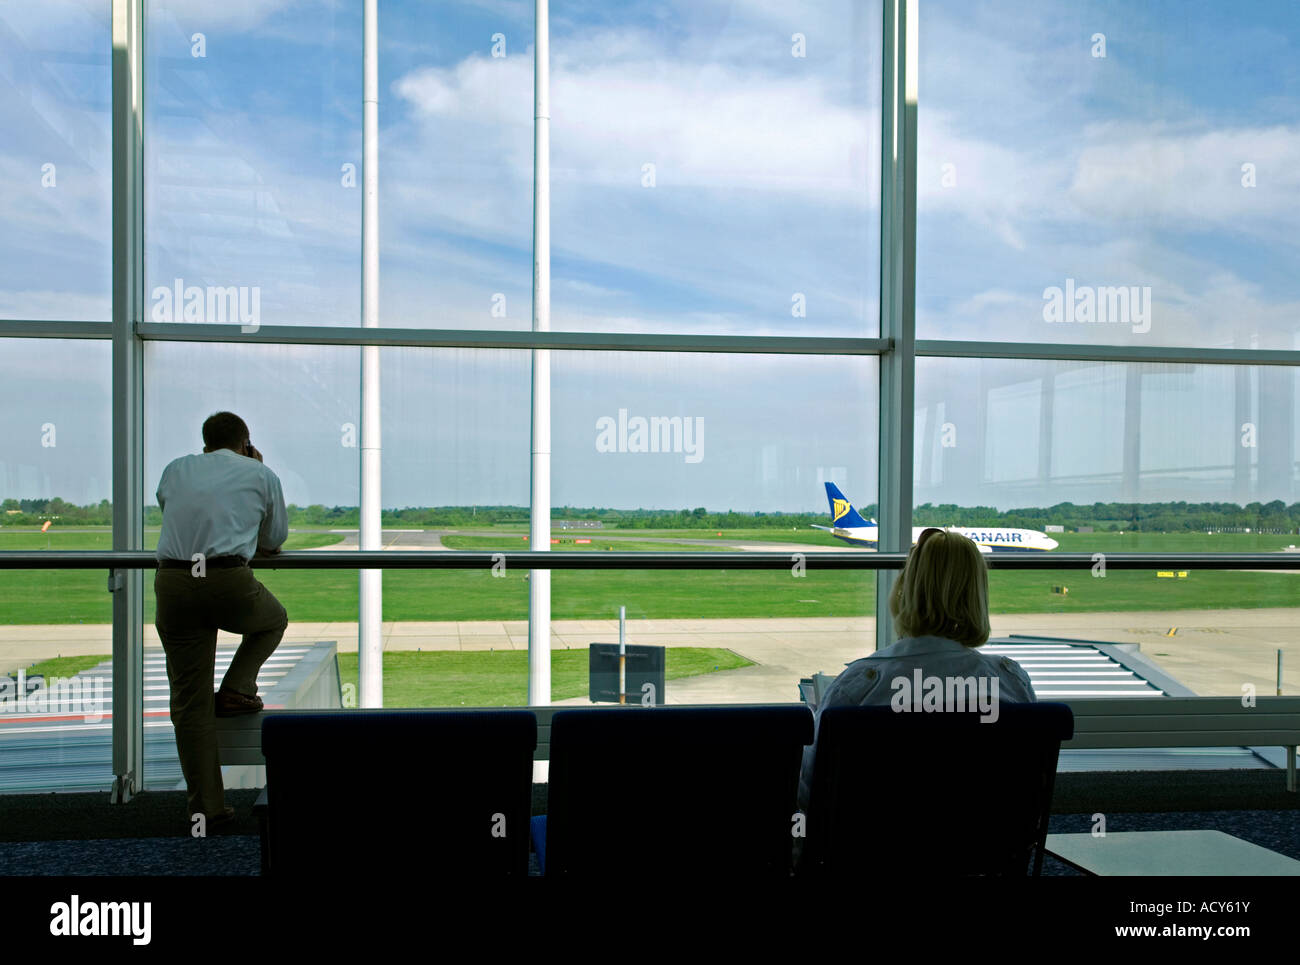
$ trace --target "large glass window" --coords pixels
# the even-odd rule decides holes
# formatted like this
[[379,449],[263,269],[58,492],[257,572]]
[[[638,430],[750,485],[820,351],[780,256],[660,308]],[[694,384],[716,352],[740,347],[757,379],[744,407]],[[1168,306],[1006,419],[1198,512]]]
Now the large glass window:
[[[111,782],[111,600],[102,570],[0,569],[0,780],[0,791],[101,790]],[[111,434],[108,342],[86,340],[0,339],[0,551],[111,550]]]
[[[1233,541],[1231,535],[1217,534],[1211,541],[1170,534],[1081,534],[1068,523],[1063,533],[1050,533],[1064,552],[1091,551],[1097,561],[1091,568],[1067,570],[1010,570],[995,568],[989,574],[991,637],[986,653],[1005,653],[1025,665],[1039,699],[1135,696],[1213,696],[1273,695],[1278,685],[1291,694],[1300,682],[1300,670],[1294,667],[1295,628],[1300,612],[1300,556],[1293,570],[1221,572],[1168,565],[1138,570],[1106,566],[1106,554],[1113,551],[1185,552]],[[1237,545],[1267,545],[1294,554],[1297,536],[1234,541]],[[1278,652],[1283,653],[1283,680],[1278,680]]]
[[618,353],[566,352],[553,354],[553,505],[654,510],[707,508],[709,512],[828,514],[824,481],[851,488],[862,505],[875,501],[877,462],[878,363],[875,358],[691,353]]
[[552,20],[553,327],[580,330],[747,334],[874,335],[878,330],[881,3],[834,0],[794,12],[741,3],[634,3],[583,11],[585,16]]
[[465,329],[530,329],[531,323],[533,157],[533,18],[531,5],[425,4],[385,4],[379,10],[381,325]]
[[1030,0],[927,0],[920,4],[917,337],[1044,342],[1294,349],[1296,332],[1298,191],[1296,126],[1300,104],[1293,75],[1300,16],[1291,2],[1254,3],[1247,18],[1217,0],[1177,0],[1117,5],[1100,0],[1048,5]]
[[146,5],[145,119],[146,321],[254,325],[357,324],[359,309],[361,98],[361,9],[357,5],[317,8],[292,4],[203,4],[150,0]]
[[[991,570],[990,605],[994,634],[1012,656],[1029,654],[1031,676],[1041,696],[1117,696],[1129,690],[1156,695],[1241,695],[1246,684],[1263,693],[1275,692],[1278,648],[1292,649],[1300,599],[1300,505],[1296,501],[1296,371],[1289,367],[924,358],[917,362],[914,524],[959,527],[997,558],[1010,551],[1092,553],[1091,570]],[[1233,552],[1296,554],[1296,570],[1212,572],[1172,564],[1136,570],[1107,567],[1107,554],[1127,552],[1176,553]],[[1067,648],[1066,641],[1101,647],[1101,656],[1084,646]]]
[[146,505],[156,505],[156,488],[163,469],[176,457],[203,451],[201,428],[206,418],[218,411],[233,411],[248,424],[252,441],[280,477],[286,502],[298,505],[358,505],[359,387],[359,351],[354,348],[288,345],[242,345],[159,341],[145,344]]
[[[1300,543],[1296,367],[1125,359],[1132,346],[1296,349],[1297,101],[1291,80],[1300,19],[1291,3],[1256,4],[1246,20],[1212,0],[1134,5],[925,0],[920,5],[916,338],[1010,343],[979,357],[916,359],[912,466],[880,465],[880,368],[895,356],[698,353],[691,335],[876,336],[880,331],[883,3],[830,0],[791,12],[767,4],[636,2],[551,10],[551,326],[556,331],[681,336],[651,350],[550,352],[551,551],[788,552],[788,570],[555,570],[550,576],[554,699],[586,703],[586,647],[615,641],[622,607],[630,641],[668,647],[666,703],[796,700],[799,677],[837,670],[875,645],[875,573],[800,568],[803,553],[871,548],[829,531],[828,481],[872,521],[883,473],[913,471],[915,522],[978,529],[992,553],[1016,543],[1049,552],[1294,552]],[[356,326],[361,315],[362,7],[147,0],[143,131],[144,321],[183,324]],[[380,326],[528,331],[533,310],[534,26],[529,5],[382,3],[379,21]],[[0,244],[0,323],[103,321],[112,310],[110,3],[55,0],[0,10],[0,193],[8,226]],[[359,546],[361,353],[356,346],[171,341],[148,333],[143,380],[145,549],[157,546],[159,474],[173,458],[202,449],[201,422],[221,408],[239,413],[285,488],[292,551]],[[383,347],[380,351],[382,545],[391,550],[494,551],[529,547],[533,357],[527,349]],[[1164,693],[1237,694],[1245,683],[1266,690],[1299,608],[1293,572],[1186,571],[992,570],[995,649],[1032,641],[1041,695],[1057,695],[1052,639],[1092,641],[1105,659],[1145,666]],[[110,548],[113,439],[110,342],[0,337],[0,549]],[[388,707],[517,704],[526,699],[530,573],[483,568],[384,571],[382,629]],[[104,674],[112,647],[111,602],[101,570],[0,569],[0,629],[17,648],[5,671],[52,658],[47,674]],[[306,660],[316,644],[337,646],[345,706],[357,683],[358,571],[278,569],[258,568],[291,615],[281,660]],[[177,785],[151,585],[145,581],[146,770],[152,787]],[[106,786],[108,757],[65,775],[62,743],[25,787]],[[1102,343],[1107,361],[1006,360],[1021,343]]]
[[0,208],[4,213],[5,228],[0,238],[0,335],[6,319],[105,321],[111,316],[110,237],[111,162],[109,57],[110,45],[109,3],[105,0],[53,0],[47,3],[11,3],[0,6],[0,129],[5,133],[0,148]]
[[728,650],[752,663],[723,674],[730,655],[715,656],[700,679],[668,685],[669,702],[755,702],[796,700],[799,678],[820,671],[832,674],[871,649],[875,578],[870,571],[824,571],[801,566],[802,554],[853,548],[814,526],[832,525],[825,483],[834,480],[865,508],[876,501],[878,366],[876,358],[669,353],[566,352],[553,358],[553,517],[557,551],[772,552],[790,554],[787,570],[557,571],[553,576],[553,618],[604,620],[589,642],[616,642],[614,618],[626,607],[629,642],[678,646]]
[[[1119,530],[1204,531],[1229,528],[1293,532],[1300,524],[1296,459],[1298,436],[1296,373],[1293,367],[923,358],[917,362],[916,401],[915,495],[917,504],[993,507],[1000,513],[1016,510],[1054,522],[1070,509],[1049,509],[1070,503],[1089,514],[1076,521]],[[1251,552],[1257,547],[1234,543],[1222,548]]]

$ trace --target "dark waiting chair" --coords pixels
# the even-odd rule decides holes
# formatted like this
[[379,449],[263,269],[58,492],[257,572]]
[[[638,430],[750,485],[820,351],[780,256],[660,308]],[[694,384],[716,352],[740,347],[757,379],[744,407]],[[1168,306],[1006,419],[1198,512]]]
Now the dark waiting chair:
[[1060,744],[1074,734],[1071,708],[1062,703],[1000,704],[996,721],[985,722],[974,712],[896,712],[888,706],[826,708],[820,719],[808,807],[807,840],[798,870],[799,874],[859,875],[867,871],[917,876],[974,875],[1025,875],[1033,858],[1033,874],[1040,874]]
[[533,753],[536,746],[537,720],[531,710],[419,711],[358,710],[265,716],[262,729],[262,747],[267,769],[267,872],[276,875],[449,872],[466,876],[527,875]]
[[802,752],[813,736],[812,714],[805,706],[787,705],[770,707],[591,709],[555,712],[551,727],[548,811],[539,854],[545,853],[545,875],[593,876],[623,870],[657,874],[790,875],[792,832]]

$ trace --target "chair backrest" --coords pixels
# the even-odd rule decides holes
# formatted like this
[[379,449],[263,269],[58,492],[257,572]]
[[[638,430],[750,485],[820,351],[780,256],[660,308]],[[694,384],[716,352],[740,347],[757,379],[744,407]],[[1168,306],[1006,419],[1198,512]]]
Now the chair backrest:
[[615,871],[678,874],[695,870],[711,874],[789,874],[793,820],[802,752],[813,736],[812,713],[801,704],[763,707],[705,708],[678,707],[558,711],[552,719],[547,832],[547,876],[608,874]]
[[1024,875],[1036,850],[1034,873],[1040,870],[1060,743],[1073,735],[1070,707],[1060,703],[999,704],[997,720],[983,721],[979,712],[897,712],[889,706],[828,707],[820,718],[807,818],[807,838],[799,873],[933,875]]
[[527,875],[533,750],[536,744],[537,721],[531,710],[506,709],[472,711],[413,710],[397,711],[347,710],[315,714],[265,715],[261,745],[267,768],[269,870],[273,874],[428,873],[429,869],[466,876]]

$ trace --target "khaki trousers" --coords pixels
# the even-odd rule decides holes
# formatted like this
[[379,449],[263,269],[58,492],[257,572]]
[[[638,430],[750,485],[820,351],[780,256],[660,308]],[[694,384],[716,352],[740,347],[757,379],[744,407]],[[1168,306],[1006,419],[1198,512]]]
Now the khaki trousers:
[[258,671],[280,642],[288,623],[285,608],[255,577],[250,567],[208,568],[204,577],[194,577],[189,569],[159,568],[155,575],[156,627],[164,647],[171,694],[170,710],[180,762],[187,785],[189,814],[219,815],[224,809],[224,793],[216,741],[214,685],[217,629],[244,635],[222,683],[222,688],[247,695],[256,695]]

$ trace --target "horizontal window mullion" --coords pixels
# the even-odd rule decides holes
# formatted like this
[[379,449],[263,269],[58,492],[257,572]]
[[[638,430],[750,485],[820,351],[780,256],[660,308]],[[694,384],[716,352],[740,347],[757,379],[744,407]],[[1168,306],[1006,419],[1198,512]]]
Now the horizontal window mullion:
[[0,338],[11,337],[66,338],[112,339],[113,323],[108,321],[36,320],[18,319],[0,320]]
[[136,335],[147,340],[330,345],[363,345],[503,349],[543,349],[601,351],[647,351],[781,354],[876,355],[891,349],[891,340],[878,338],[629,333],[510,330],[471,330],[319,326],[263,325],[251,332],[243,332],[239,325],[158,323],[148,322],[135,324]]
[[1130,363],[1179,363],[1257,365],[1300,365],[1300,350],[1207,348],[1168,346],[1073,345],[1068,344],[966,341],[935,339],[918,339],[915,344],[917,357],[971,358],[980,359],[1021,359],[1055,361],[1092,361]]
[[[405,329],[326,326],[262,326],[252,333],[239,332],[236,325],[159,323],[136,323],[135,334],[144,340],[323,345],[365,345],[528,350],[534,348],[587,351],[644,351],[827,355],[883,355],[893,351],[892,339],[839,337],[697,335],[497,330]],[[1300,366],[1300,350],[1207,348],[1168,346],[1068,345],[1052,343],[995,342],[935,339],[917,339],[916,357],[1136,363],[1173,363]],[[112,339],[112,322],[11,319],[0,321],[0,337]]]
[[[905,563],[908,554],[868,552],[563,552],[535,551],[481,552],[459,551],[335,551],[316,550],[285,553],[253,560],[256,569],[474,569],[503,565],[520,569],[774,569],[898,569]],[[1300,570],[1300,560],[1287,553],[1089,553],[1013,552],[986,557],[990,569],[1041,570],[1088,570],[1104,565],[1105,569],[1130,570],[1178,568],[1204,570]],[[0,553],[0,569],[155,569],[158,563],[151,551],[4,551]]]

